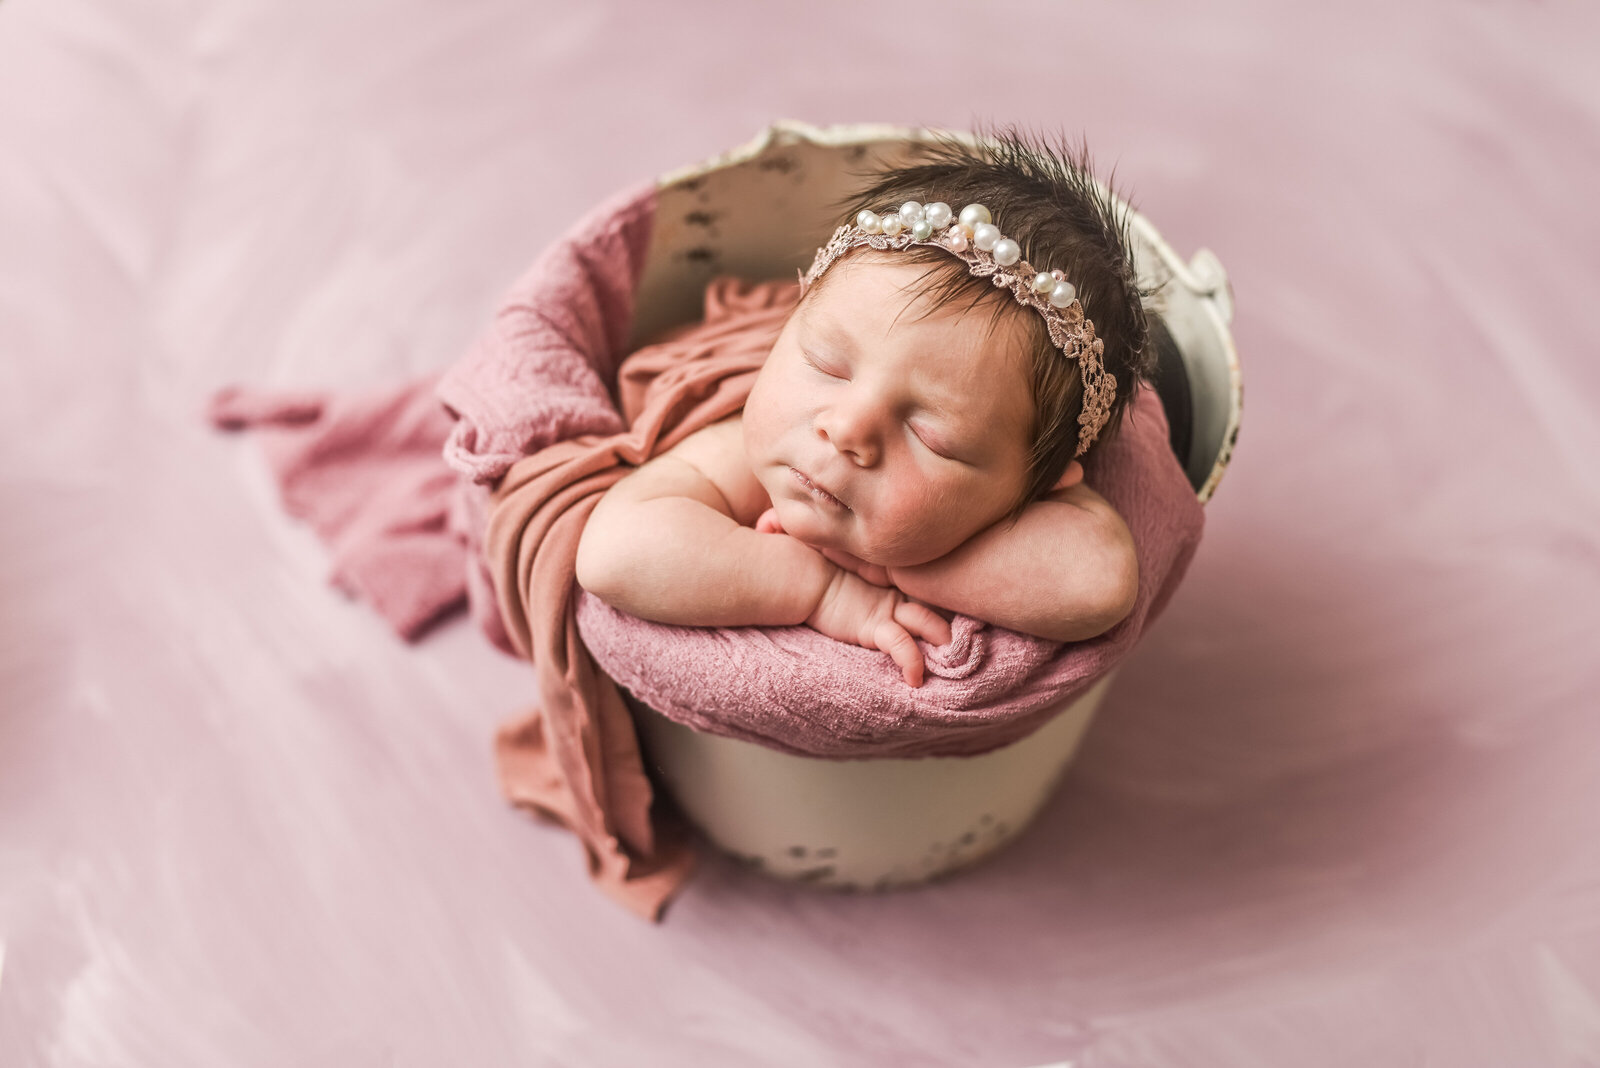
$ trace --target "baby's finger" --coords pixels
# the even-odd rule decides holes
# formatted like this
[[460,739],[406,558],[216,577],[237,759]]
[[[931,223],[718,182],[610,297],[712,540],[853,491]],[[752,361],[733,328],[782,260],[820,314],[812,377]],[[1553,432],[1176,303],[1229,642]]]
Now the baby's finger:
[[936,646],[947,645],[952,639],[952,631],[948,622],[928,606],[919,602],[907,600],[901,603],[894,609],[894,619],[910,633]]
[[908,632],[895,622],[885,620],[877,626],[874,635],[875,643],[880,650],[887,652],[901,669],[907,683],[912,687],[920,687],[923,680],[924,666],[921,652]]
[[762,533],[785,533],[780,521],[775,508],[768,508],[758,519],[755,525],[756,531]]

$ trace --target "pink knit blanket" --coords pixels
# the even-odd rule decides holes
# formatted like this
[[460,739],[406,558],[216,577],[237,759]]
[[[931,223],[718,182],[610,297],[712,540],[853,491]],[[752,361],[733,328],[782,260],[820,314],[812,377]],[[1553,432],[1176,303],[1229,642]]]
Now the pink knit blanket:
[[[541,709],[507,728],[500,738],[502,781],[511,799],[570,827],[584,840],[596,881],[633,909],[654,917],[686,874],[688,857],[677,835],[662,840],[648,818],[650,796],[631,729],[608,681],[572,682],[573,661],[592,655],[606,675],[670,718],[701,730],[802,754],[836,758],[971,754],[1003,745],[1037,729],[1053,704],[1086,688],[1125,657],[1174,592],[1199,542],[1204,515],[1168,446],[1166,422],[1153,392],[1142,391],[1123,430],[1087,465],[1086,480],[1109,499],[1130,525],[1139,559],[1142,587],[1130,617],[1098,638],[1065,647],[958,617],[950,646],[924,649],[930,680],[920,689],[907,688],[885,654],[832,641],[806,628],[681,628],[648,623],[617,612],[571,585],[570,569],[550,568],[543,593],[494,587],[484,549],[493,488],[525,457],[542,470],[552,445],[581,451],[630,434],[615,392],[656,204],[648,188],[605,204],[543,255],[517,285],[477,345],[443,375],[362,397],[218,395],[211,414],[217,425],[277,427],[264,443],[289,511],[307,520],[332,548],[334,583],[369,601],[409,639],[468,597],[477,620],[498,646],[531,655],[540,674]],[[747,352],[754,336],[729,329],[741,312],[755,312],[756,329],[775,332],[770,286],[742,305],[740,291],[720,282],[707,293],[712,321],[679,335],[678,351],[693,361],[724,341]],[[526,602],[554,597],[581,634],[586,651],[556,636],[543,663],[527,628]],[[567,541],[604,485],[593,482],[571,502],[589,501],[572,523],[556,514]],[[539,540],[499,546],[500,563],[537,554]],[[514,537],[544,539],[552,527],[535,524]],[[749,371],[748,356],[725,360],[730,375]]]

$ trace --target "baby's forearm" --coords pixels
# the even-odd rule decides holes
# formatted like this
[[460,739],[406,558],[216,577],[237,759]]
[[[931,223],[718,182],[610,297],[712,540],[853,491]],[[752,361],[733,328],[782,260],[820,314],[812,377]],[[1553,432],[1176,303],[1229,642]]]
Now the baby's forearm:
[[603,499],[586,527],[577,557],[578,583],[619,610],[657,622],[691,626],[800,625],[815,611],[837,569],[818,553],[792,538],[763,534],[744,527],[695,499],[665,497],[651,500],[619,502],[611,509]]
[[1130,536],[1120,519],[1063,502],[1046,500],[1030,506],[1015,524],[998,523],[940,559],[916,567],[888,569],[892,583],[913,598],[1018,631],[1062,642],[1078,641],[1103,633],[1130,613],[1138,586],[1137,563]]

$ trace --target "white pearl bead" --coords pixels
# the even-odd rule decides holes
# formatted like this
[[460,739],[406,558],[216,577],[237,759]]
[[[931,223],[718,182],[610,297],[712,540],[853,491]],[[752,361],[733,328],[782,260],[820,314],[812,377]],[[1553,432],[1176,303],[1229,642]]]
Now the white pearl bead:
[[932,236],[934,229],[932,223],[925,218],[915,220],[911,227],[911,231],[913,238],[919,241],[927,240]]
[[1052,305],[1058,308],[1065,308],[1072,304],[1076,297],[1076,288],[1071,282],[1057,282],[1050,292],[1049,300]]
[[881,229],[883,234],[892,237],[897,236],[904,228],[904,224],[900,215],[896,214],[887,214],[881,218]]
[[913,200],[905,202],[899,209],[900,218],[905,225],[909,227],[924,216],[924,208],[920,203]]
[[881,229],[881,219],[876,213],[869,210],[861,210],[856,218],[856,226],[867,234],[878,234]]
[[935,229],[942,230],[950,224],[952,216],[951,208],[945,202],[935,202],[924,206],[925,217]]
[[1013,239],[1003,238],[995,244],[993,252],[996,262],[1002,266],[1009,266],[1016,263],[1020,259],[1021,253],[1020,246]]
[[979,224],[992,222],[992,218],[988,209],[983,204],[973,203],[964,207],[959,216],[959,221],[975,229]]
[[1002,238],[1001,231],[995,226],[986,222],[977,224],[974,228],[973,242],[978,249],[984,251],[992,251]]
[[1046,294],[1054,288],[1056,281],[1052,275],[1048,272],[1039,272],[1034,278],[1032,284],[1032,289],[1034,293],[1041,294]]

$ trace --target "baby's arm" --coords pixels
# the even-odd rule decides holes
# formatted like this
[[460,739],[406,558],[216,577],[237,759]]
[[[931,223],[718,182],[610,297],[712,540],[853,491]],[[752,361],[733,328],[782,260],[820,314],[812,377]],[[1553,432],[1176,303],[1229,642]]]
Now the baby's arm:
[[920,685],[924,666],[913,635],[939,644],[949,640],[948,625],[927,607],[907,600],[899,591],[879,588],[840,568],[791,536],[758,533],[737,521],[742,515],[759,513],[766,500],[757,482],[744,466],[739,424],[735,419],[706,428],[618,481],[601,499],[585,526],[577,554],[577,579],[583,587],[622,611],[658,622],[696,626],[786,625],[808,624],[833,638],[889,652],[911,685]]
[[721,424],[693,436],[625,476],[604,495],[589,518],[579,544],[576,565],[579,584],[622,611],[658,622],[699,626],[799,624],[814,610],[836,569],[819,554],[791,539],[766,538],[737,523],[738,487],[728,494],[718,487],[721,462]]
[[888,580],[913,598],[1018,631],[1062,642],[1078,641],[1104,633],[1130,613],[1138,591],[1138,564],[1131,535],[1122,519],[1104,498],[1081,483],[1055,492],[1029,506],[1014,525],[1003,520],[973,537],[946,556],[919,566],[887,568]]

